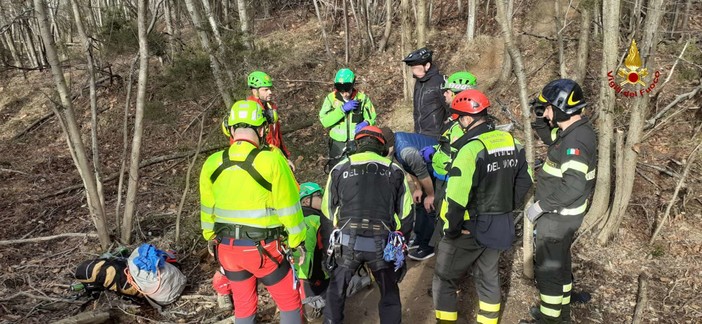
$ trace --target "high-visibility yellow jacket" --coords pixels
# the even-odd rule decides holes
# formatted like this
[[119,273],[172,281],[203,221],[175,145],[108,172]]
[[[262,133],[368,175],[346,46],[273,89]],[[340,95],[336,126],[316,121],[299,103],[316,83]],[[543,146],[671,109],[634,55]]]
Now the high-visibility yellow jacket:
[[235,163],[245,161],[250,154],[255,154],[258,149],[251,143],[244,141],[233,142],[227,150],[217,152],[209,156],[204,164],[200,175],[201,225],[203,236],[207,241],[215,237],[215,223],[236,224],[260,228],[275,228],[284,226],[288,233],[288,243],[290,247],[296,247],[305,240],[306,229],[300,204],[297,183],[282,153],[277,148],[261,149],[252,161],[253,167],[260,175],[263,180],[271,185],[267,190],[250,173],[238,166],[231,166],[222,170],[213,183],[211,178],[221,165],[226,154]]
[[355,90],[352,94],[352,99],[359,101],[359,107],[355,110],[347,114],[343,112],[342,107],[345,102],[338,91],[333,91],[326,96],[319,114],[319,118],[323,127],[329,128],[329,135],[331,139],[340,142],[344,142],[348,139],[353,140],[355,133],[355,128],[357,124],[366,121],[371,125],[376,125],[376,111],[369,97],[363,92]]

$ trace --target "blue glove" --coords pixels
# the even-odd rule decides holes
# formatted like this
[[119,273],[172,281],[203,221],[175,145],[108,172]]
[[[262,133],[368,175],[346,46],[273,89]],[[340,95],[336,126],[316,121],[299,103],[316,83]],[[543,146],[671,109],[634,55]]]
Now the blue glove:
[[431,163],[433,155],[435,154],[436,150],[433,146],[429,146],[425,147],[420,150],[420,154],[421,154],[423,158],[426,163]]
[[349,112],[358,108],[359,102],[356,100],[351,100],[343,104],[342,109],[344,113],[349,113]]
[[363,127],[369,126],[369,122],[365,121],[362,121],[362,122],[356,125],[355,130],[356,135]]

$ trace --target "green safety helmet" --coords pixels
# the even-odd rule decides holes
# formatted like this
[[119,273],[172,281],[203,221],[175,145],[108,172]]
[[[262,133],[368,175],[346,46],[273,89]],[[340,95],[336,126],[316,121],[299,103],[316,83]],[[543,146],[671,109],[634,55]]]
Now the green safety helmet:
[[241,100],[234,103],[231,108],[229,113],[225,118],[222,124],[222,128],[225,135],[230,136],[229,127],[258,127],[267,122],[267,120],[262,107],[258,102],[251,100]]
[[301,200],[318,192],[322,195],[324,190],[317,183],[311,182],[307,182],[300,184],[300,186],[299,199]]
[[476,88],[475,87],[477,84],[477,79],[472,73],[465,71],[461,71],[452,74],[447,78],[441,88],[445,90],[450,90],[455,93],[458,93],[464,90]]
[[253,71],[248,76],[248,85],[250,88],[257,89],[263,87],[267,87],[269,88],[273,86],[272,81],[270,76],[264,72],[260,71]]
[[337,71],[334,81],[334,83],[342,84],[353,83],[355,82],[355,76],[354,72],[347,68],[344,68]]

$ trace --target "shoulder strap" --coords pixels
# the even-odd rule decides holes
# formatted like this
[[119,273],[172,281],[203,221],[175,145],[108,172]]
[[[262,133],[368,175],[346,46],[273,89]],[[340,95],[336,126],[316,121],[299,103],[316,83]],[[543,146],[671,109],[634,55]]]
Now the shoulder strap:
[[249,154],[244,161],[231,161],[229,158],[228,149],[223,150],[222,162],[218,168],[214,171],[210,177],[211,182],[214,183],[224,170],[234,166],[237,166],[248,173],[259,185],[268,191],[272,191],[272,184],[268,181],[262,177],[262,176],[253,166],[254,161],[257,156],[261,151],[260,149],[255,149],[251,152]]

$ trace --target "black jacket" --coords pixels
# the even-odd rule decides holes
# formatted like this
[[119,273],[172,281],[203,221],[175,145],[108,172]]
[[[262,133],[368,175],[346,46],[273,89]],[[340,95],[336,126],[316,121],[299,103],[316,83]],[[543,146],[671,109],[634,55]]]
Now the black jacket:
[[413,219],[410,214],[412,200],[402,168],[388,159],[372,152],[360,152],[352,155],[338,163],[330,172],[322,203],[322,211],[326,217],[330,219],[336,228],[342,228],[349,220],[369,220],[382,223],[393,231],[400,230],[407,238],[411,230]]
[[537,133],[544,143],[549,145],[546,161],[537,176],[537,183],[535,195],[541,207],[545,212],[558,213],[565,215],[583,215],[587,209],[588,199],[594,188],[597,162],[597,137],[587,117],[583,117],[564,130],[556,128],[552,129],[542,120],[537,120],[534,126]]
[[446,128],[445,122],[450,115],[441,88],[444,81],[444,75],[441,74],[436,66],[433,63],[424,77],[417,79],[415,84],[413,101],[414,105],[413,113],[414,125],[414,132],[420,134],[426,135],[438,139]]

